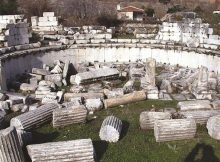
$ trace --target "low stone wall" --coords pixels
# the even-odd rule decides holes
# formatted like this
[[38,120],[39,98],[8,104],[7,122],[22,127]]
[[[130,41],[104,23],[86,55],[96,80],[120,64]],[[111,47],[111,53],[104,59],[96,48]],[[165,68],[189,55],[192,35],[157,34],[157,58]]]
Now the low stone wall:
[[208,67],[208,69],[216,72],[220,71],[220,65],[219,67],[220,57],[220,53],[216,51],[209,50],[203,49],[197,49],[168,45],[140,44],[129,44],[120,43],[116,44],[91,44],[67,46],[45,47],[29,50],[15,52],[4,55],[0,57],[1,62],[0,67],[1,76],[0,81],[1,85],[1,89],[6,90],[6,81],[14,79],[16,75],[21,74],[25,72],[31,72],[32,67],[38,68],[42,68],[43,64],[53,64],[54,60],[59,60],[63,61],[68,60],[74,65],[77,70],[77,63],[88,61],[91,62],[97,61],[102,62],[134,62],[137,60],[144,60],[150,57],[155,58],[157,62],[168,63],[174,65],[178,64],[181,66],[187,66],[192,68],[196,68],[202,65]]

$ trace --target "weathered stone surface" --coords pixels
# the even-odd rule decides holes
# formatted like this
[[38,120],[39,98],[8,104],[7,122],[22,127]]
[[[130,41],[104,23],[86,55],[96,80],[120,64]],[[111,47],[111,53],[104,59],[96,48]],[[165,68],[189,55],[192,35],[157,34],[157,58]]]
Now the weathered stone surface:
[[177,106],[182,111],[198,110],[210,110],[212,109],[211,104],[209,100],[197,100],[193,101],[187,101],[179,102]]
[[0,131],[0,161],[3,162],[25,162],[24,157],[22,150],[22,148],[19,142],[19,139],[15,128],[14,127],[10,127],[6,129]]
[[220,100],[215,100],[217,101],[214,101],[211,103],[213,107],[213,109],[219,109],[220,111]]
[[0,101],[5,101],[7,97],[5,94],[1,93],[0,94]]
[[81,93],[85,92],[85,88],[82,86],[74,85],[70,88],[70,92],[75,93]]
[[65,64],[63,70],[63,78],[65,78],[65,80],[68,74],[70,61],[68,60],[64,62],[66,63]]
[[206,125],[209,118],[213,116],[220,115],[220,110],[198,110],[194,111],[182,111],[178,113],[186,117],[187,118],[191,118],[195,119],[196,123],[199,124],[204,125],[202,124]]
[[46,76],[44,75],[49,75],[50,73],[50,72],[44,69],[33,68],[32,71],[33,74],[43,75]]
[[147,60],[146,58],[146,73],[145,77],[147,80],[147,84],[148,82],[150,86],[155,87],[155,81],[156,67],[156,60],[152,58],[148,58]]
[[86,99],[85,101],[85,105],[88,111],[94,111],[92,112],[100,110],[104,107],[103,103],[101,99]]
[[38,81],[37,77],[33,77],[29,79],[30,83],[30,85],[37,86],[38,86]]
[[3,128],[4,124],[4,116],[5,118],[6,113],[4,109],[0,109],[0,129]]
[[105,79],[109,79],[118,78],[119,76],[119,71],[117,69],[111,68],[104,68],[100,69],[95,69],[97,70],[82,73],[78,73],[78,74],[70,78],[70,83],[75,84],[75,83],[79,85],[80,84],[84,83],[88,83],[96,81]]
[[134,92],[130,94],[127,94],[117,98],[113,98],[104,100],[104,102],[105,108],[109,108],[118,106],[127,104],[136,102],[146,100],[147,97],[144,91],[136,91],[138,92]]
[[164,108],[164,112],[168,112],[172,114],[175,113],[176,113],[176,109],[174,108]]
[[53,110],[58,108],[58,105],[56,104],[46,104],[40,107],[35,110],[27,112],[28,113],[23,114],[11,119],[10,124],[12,126],[16,127],[16,129],[29,130],[40,126],[45,123],[52,120],[52,114]]
[[58,65],[56,65],[50,72],[53,74],[61,74],[63,72],[62,68]]
[[150,99],[154,100],[159,99],[159,92],[157,87],[148,86],[147,95],[147,99]]
[[104,93],[106,97],[107,95],[107,98],[116,98],[120,96],[123,96],[124,94],[124,89],[122,88],[116,88],[118,89],[114,89],[110,91],[111,90],[105,89],[104,88]]
[[73,124],[80,123],[84,123],[86,122],[87,112],[86,108],[83,106],[77,106],[73,107],[65,108],[61,109],[57,109],[53,111],[53,127],[62,127]]
[[174,119],[170,120],[156,120],[154,126],[154,135],[156,139],[156,142],[163,142],[168,141],[181,140],[194,138],[194,137],[196,133],[196,123],[194,119]]
[[177,101],[185,101],[186,99],[186,97],[182,94],[172,94],[173,99]]
[[0,101],[0,109],[9,110],[9,103],[6,101]]
[[28,153],[32,161],[33,162],[39,162],[43,161],[52,162],[58,162],[75,161],[94,162],[95,160],[95,152],[92,141],[91,139],[82,139],[78,140],[68,141],[59,142],[47,143],[27,146]]
[[29,105],[29,111],[31,111],[36,110],[39,106],[39,104],[38,103],[34,103],[36,104]]
[[14,105],[11,107],[11,111],[16,112],[21,111],[23,109],[25,105],[22,103],[23,104],[18,104]]
[[171,84],[171,82],[169,80],[163,79],[161,85],[160,86],[160,90],[166,90],[167,93],[172,93],[173,91]]
[[143,69],[145,69],[143,65],[131,65],[129,73],[130,78],[133,79],[137,79],[145,76],[145,70]]
[[22,83],[20,87],[20,90],[25,92],[29,92],[29,91],[33,92],[38,88],[36,87],[38,86],[25,83]]
[[36,80],[41,81],[43,79],[43,75],[36,74],[30,73],[29,73],[32,77],[38,79]]
[[122,129],[122,121],[119,119],[113,116],[108,116],[103,122],[99,133],[100,139],[105,141],[112,142],[117,142],[119,140],[121,131]]
[[144,111],[146,112],[142,112],[140,115],[140,125],[141,129],[146,130],[150,129],[154,129],[154,126],[155,120],[160,120],[171,119],[171,113],[167,112],[152,112]]
[[51,103],[58,104],[58,103],[57,99],[55,95],[48,95],[44,96],[42,100],[42,104],[47,104]]
[[124,93],[130,93],[134,91],[134,80],[129,80],[123,87]]
[[216,115],[218,116],[214,116],[208,119],[207,126],[206,126],[208,130],[208,134],[213,138],[217,140],[220,140],[220,115]]
[[70,102],[66,102],[62,104],[63,107],[68,108],[69,108],[82,105],[82,98],[80,97],[76,98],[72,98]]
[[101,83],[95,83],[93,84],[89,84],[88,89],[88,93],[104,93],[103,87]]
[[85,99],[100,99],[98,98],[103,99],[104,99],[104,93],[95,93],[89,92],[91,93],[65,93],[64,96],[64,100],[67,101],[68,101],[72,98],[83,97]]
[[160,91],[159,95],[159,99],[162,100],[172,100],[171,96],[167,93],[162,92]]
[[46,75],[45,78],[46,81],[50,81],[54,83],[59,86],[58,84],[60,84],[60,82],[62,86],[62,74],[52,74],[50,75]]

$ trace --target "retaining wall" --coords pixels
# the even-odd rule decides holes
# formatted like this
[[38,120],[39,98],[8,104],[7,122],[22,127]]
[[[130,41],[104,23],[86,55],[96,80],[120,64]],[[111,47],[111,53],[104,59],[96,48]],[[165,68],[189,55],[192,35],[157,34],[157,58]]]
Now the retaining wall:
[[113,44],[93,45],[89,45],[73,46],[69,47],[63,46],[38,48],[38,49],[22,51],[8,54],[0,57],[1,62],[0,67],[1,76],[0,81],[2,90],[6,90],[6,82],[15,78],[16,75],[21,74],[25,72],[31,72],[32,67],[42,68],[43,64],[47,64],[51,65],[54,61],[58,59],[64,61],[68,59],[75,67],[77,70],[77,63],[89,61],[92,62],[96,61],[103,62],[134,62],[139,59],[144,60],[150,57],[155,58],[159,62],[165,63],[169,63],[173,65],[179,64],[181,66],[187,66],[192,68],[196,68],[202,65],[208,67],[209,70],[217,72],[220,71],[220,54],[215,51],[200,49],[192,49],[179,47],[169,46],[159,46],[157,47],[152,45],[124,44]]

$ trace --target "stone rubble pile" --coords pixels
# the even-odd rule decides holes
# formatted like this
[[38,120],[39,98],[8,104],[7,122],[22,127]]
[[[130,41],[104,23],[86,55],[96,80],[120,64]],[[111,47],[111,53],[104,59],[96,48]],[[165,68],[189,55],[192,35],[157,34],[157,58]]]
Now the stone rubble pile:
[[167,43],[169,42],[173,42],[183,44],[189,47],[198,47],[212,49],[218,49],[218,48],[220,44],[220,38],[218,35],[214,35],[213,31],[214,32],[213,28],[210,28],[210,25],[206,23],[202,23],[202,19],[198,18],[194,19],[185,19],[181,22],[163,22],[162,26],[160,28],[157,36],[156,37],[157,40],[166,41]]
[[[71,71],[71,65],[69,61],[64,62],[57,60],[51,65],[43,65],[43,68],[33,68],[31,72],[28,76],[29,82],[20,84],[20,91],[27,96],[16,93],[0,93],[0,128],[3,129],[5,116],[11,111],[16,112],[20,112],[23,114],[13,117],[10,121],[10,128],[13,128],[18,136],[16,142],[23,148],[27,147],[28,153],[32,161],[66,161],[70,159],[74,161],[81,160],[90,161],[94,161],[94,148],[91,140],[82,140],[46,143],[37,145],[30,145],[32,134],[28,132],[51,121],[54,128],[60,128],[76,124],[87,124],[90,120],[92,115],[97,111],[114,107],[118,108],[131,103],[143,101],[149,99],[178,100],[177,109],[168,107],[159,111],[155,108],[150,111],[145,111],[140,114],[140,126],[142,130],[153,130],[156,141],[161,142],[190,139],[194,138],[196,133],[197,124],[206,125],[210,136],[215,139],[219,139],[219,128],[218,121],[220,113],[220,101],[217,94],[219,84],[218,79],[218,75],[213,72],[208,72],[206,68],[202,67],[197,69],[192,69],[175,66],[166,65],[158,63],[158,65],[154,59],[150,58],[144,62],[138,61],[134,63],[82,63],[77,65],[76,73]],[[105,118],[101,126],[99,133],[100,139],[109,142],[115,142],[119,141],[123,127],[123,122],[112,115]],[[211,97],[206,95],[211,91]],[[199,97],[202,93],[205,97]],[[96,118],[94,115],[92,120]],[[22,156],[22,152],[18,155]]]
[[[49,40],[49,45],[53,46],[54,45],[59,45],[66,44],[64,45],[81,44],[86,44],[88,43],[97,44],[110,42],[110,41],[112,38],[112,34],[114,34],[114,28],[111,28],[107,29],[106,27],[102,26],[84,26],[80,27],[64,27],[61,34],[54,33],[53,35],[49,34],[44,34],[43,37],[44,40]],[[35,17],[32,18],[35,19]]]
[[160,84],[160,95],[159,93],[160,98],[164,96],[164,94],[169,95],[170,95],[175,99],[180,101],[183,100],[189,100],[198,99],[202,100],[207,99],[211,100],[216,98],[218,93],[219,93],[219,88],[218,75],[214,72],[209,72],[206,67],[201,67],[197,69],[193,69],[178,67],[166,66],[162,65],[159,67],[163,68],[162,73],[161,71],[160,75],[156,76],[156,78]]

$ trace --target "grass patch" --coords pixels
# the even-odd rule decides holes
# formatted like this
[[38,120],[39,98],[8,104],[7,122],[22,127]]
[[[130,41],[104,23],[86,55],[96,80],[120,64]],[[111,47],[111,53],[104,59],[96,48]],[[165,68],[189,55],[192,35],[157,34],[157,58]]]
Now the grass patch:
[[[34,131],[33,134],[36,143],[59,141],[73,140],[77,139],[90,138],[94,141],[94,145],[98,161],[105,162],[182,162],[193,162],[197,160],[199,162],[215,162],[215,158],[220,158],[220,142],[210,138],[204,126],[199,126],[197,131],[196,138],[189,140],[176,141],[161,143],[156,143],[153,131],[142,131],[139,127],[139,116],[142,111],[150,110],[153,106],[157,109],[168,107],[176,107],[177,103],[176,101],[167,101],[149,100],[127,105],[123,107],[118,107],[101,111],[96,113],[97,119],[89,121],[85,124],[73,125],[58,129],[53,129],[50,123]],[[99,131],[103,120],[110,115],[114,115],[123,121],[123,129],[119,143],[111,144],[99,140]]]

